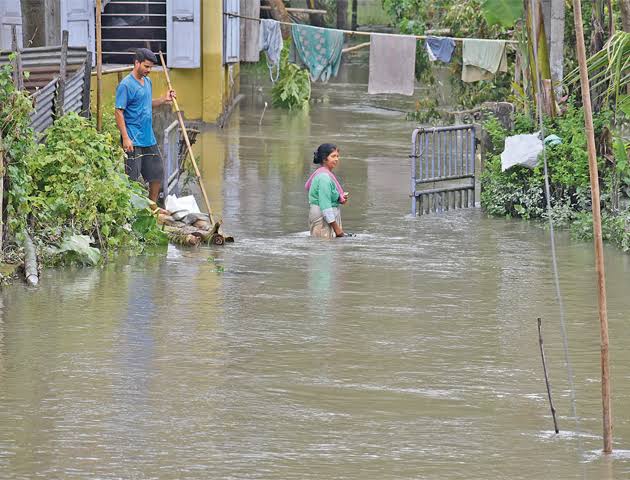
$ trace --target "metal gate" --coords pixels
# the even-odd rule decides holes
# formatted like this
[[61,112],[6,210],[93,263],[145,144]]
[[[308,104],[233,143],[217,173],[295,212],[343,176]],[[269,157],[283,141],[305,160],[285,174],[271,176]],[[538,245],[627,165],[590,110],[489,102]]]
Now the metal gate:
[[164,198],[171,194],[179,195],[179,179],[181,172],[181,164],[178,153],[179,147],[179,141],[180,131],[178,122],[174,120],[164,131],[163,151],[162,154],[164,165],[162,185]]
[[411,164],[411,214],[414,215],[475,206],[475,130],[473,124],[457,126],[415,129],[412,135]]
[[[163,149],[162,154],[164,171],[163,173],[162,186],[164,198],[171,194],[180,195],[180,190],[179,185],[180,177],[184,171],[184,165],[188,152],[178,121],[173,121],[164,131]],[[187,124],[186,128],[191,146],[195,144],[199,130]]]

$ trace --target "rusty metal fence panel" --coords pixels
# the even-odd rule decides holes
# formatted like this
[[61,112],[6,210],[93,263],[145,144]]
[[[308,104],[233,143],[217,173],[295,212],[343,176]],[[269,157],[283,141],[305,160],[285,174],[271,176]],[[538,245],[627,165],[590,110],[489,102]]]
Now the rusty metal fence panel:
[[55,78],[44,87],[36,91],[32,96],[34,103],[34,109],[31,115],[31,127],[37,132],[42,132],[52,124],[54,120],[54,101],[57,90],[58,83],[58,79]]
[[[65,84],[62,89],[62,81],[60,77],[62,58],[62,46],[40,47],[23,49],[19,51],[20,60],[23,72],[29,72],[29,76],[24,78],[24,88],[31,92],[34,109],[31,115],[31,125],[34,130],[41,133],[47,128],[51,126],[55,118],[63,113],[75,112],[85,116],[89,116],[89,95],[90,81],[89,70],[91,62],[91,56],[84,47],[68,47],[66,59],[65,76]],[[0,68],[11,62],[9,51],[0,51]],[[63,90],[63,100],[61,97]]]
[[67,82],[65,88],[64,101],[64,105],[63,107],[64,113],[73,112],[80,113],[83,109],[83,98],[85,67],[83,67],[72,77]]
[[475,128],[471,125],[415,129],[412,135],[411,162],[411,214],[414,215],[475,206]]
[[[59,76],[61,60],[61,46],[54,46],[52,47],[40,47],[28,48],[20,50],[21,61],[23,66],[23,70],[29,73],[29,78],[25,80],[25,87],[28,91],[33,92],[37,89],[45,86],[54,78]],[[86,47],[68,47],[67,54],[67,60],[66,75],[68,79],[85,64],[87,53]],[[11,51],[0,51],[0,67],[10,63],[9,56]]]

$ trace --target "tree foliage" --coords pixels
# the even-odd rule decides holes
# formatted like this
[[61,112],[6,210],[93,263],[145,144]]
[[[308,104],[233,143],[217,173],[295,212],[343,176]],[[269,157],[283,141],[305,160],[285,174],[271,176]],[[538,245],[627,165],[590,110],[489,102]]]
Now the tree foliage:
[[507,28],[511,27],[523,16],[523,4],[522,0],[483,0],[482,5],[483,13],[487,22],[491,25],[497,24]]
[[307,109],[311,95],[311,81],[308,71],[288,61],[288,56],[289,46],[286,44],[281,53],[280,64],[280,71],[278,80],[274,85],[272,89],[272,101],[274,106],[289,109]]

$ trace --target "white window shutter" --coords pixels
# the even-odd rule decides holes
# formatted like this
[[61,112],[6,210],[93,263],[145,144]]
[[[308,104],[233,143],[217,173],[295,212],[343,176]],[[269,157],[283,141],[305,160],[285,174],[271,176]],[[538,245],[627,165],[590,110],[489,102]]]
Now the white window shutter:
[[23,46],[22,35],[22,18],[20,0],[0,0],[0,50],[10,50],[12,46],[12,27],[14,24],[17,28],[17,39],[19,48]]
[[95,52],[95,0],[60,0],[61,31],[66,30],[69,32],[68,41],[68,46],[75,46],[86,47],[88,51]]
[[199,68],[201,65],[201,31],[200,24],[201,20],[200,9],[200,0],[167,0],[167,27],[166,31],[167,47],[167,63],[169,67],[184,68]]
[[[223,54],[223,63],[232,63],[239,62],[240,58],[240,18],[227,15],[224,15],[224,26],[223,39],[224,43]],[[224,0],[224,13],[231,13],[236,15],[240,15],[240,0]]]

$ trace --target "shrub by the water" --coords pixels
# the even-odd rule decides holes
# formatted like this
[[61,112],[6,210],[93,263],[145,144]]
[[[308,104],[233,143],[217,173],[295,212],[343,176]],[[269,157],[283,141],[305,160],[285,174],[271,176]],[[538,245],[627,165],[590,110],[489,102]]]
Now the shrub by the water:
[[101,253],[108,253],[120,249],[140,251],[145,245],[166,244],[166,236],[159,228],[151,212],[145,192],[139,184],[130,181],[124,172],[123,152],[116,137],[109,133],[98,133],[92,122],[72,112],[57,120],[52,127],[46,130],[44,143],[39,144],[37,134],[29,127],[32,104],[28,93],[16,90],[12,82],[10,65],[0,69],[0,131],[2,135],[7,177],[7,199],[6,212],[10,240],[5,247],[18,252],[24,232],[28,232],[47,261],[59,263],[67,260],[82,263],[97,263]]
[[[589,171],[582,109],[571,105],[562,116],[545,122],[545,135],[555,134],[563,140],[561,144],[545,147],[549,173],[551,216],[556,226],[569,228],[574,237],[587,240],[592,239],[592,220]],[[524,115],[517,115],[514,132],[507,132],[494,117],[485,122],[484,127],[490,140],[481,180],[481,205],[489,214],[527,219],[547,219],[544,180],[544,170],[542,157],[537,168],[531,169],[517,165],[502,173],[500,155],[504,148],[505,136],[538,131],[537,126]],[[629,179],[625,147],[621,146],[617,162],[598,157],[598,166],[600,181],[603,237],[626,251],[630,249],[630,210],[618,208],[612,199],[628,194],[624,189]],[[611,121],[611,112],[602,112],[594,118],[595,134],[600,143],[599,151],[606,150],[606,133]]]

